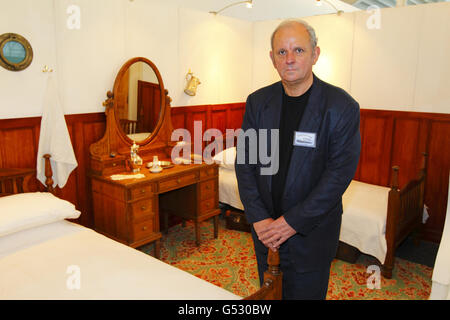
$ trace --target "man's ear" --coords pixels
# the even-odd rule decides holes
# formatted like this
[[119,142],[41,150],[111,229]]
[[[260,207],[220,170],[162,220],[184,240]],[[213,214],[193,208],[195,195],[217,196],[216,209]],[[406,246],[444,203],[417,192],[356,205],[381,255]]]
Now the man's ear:
[[314,61],[313,65],[315,65],[320,55],[320,47],[316,46],[316,47],[314,51]]
[[271,60],[275,68],[275,62],[273,54],[273,51],[270,51],[269,54]]

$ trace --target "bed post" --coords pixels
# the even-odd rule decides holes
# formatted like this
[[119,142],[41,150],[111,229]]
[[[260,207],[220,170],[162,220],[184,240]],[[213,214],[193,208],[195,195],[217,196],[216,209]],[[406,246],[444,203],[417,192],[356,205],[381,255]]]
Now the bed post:
[[398,187],[398,182],[399,166],[393,166],[392,168],[391,189],[388,195],[387,222],[386,220],[386,235],[387,251],[385,261],[383,265],[382,271],[382,275],[386,278],[392,278],[392,272],[394,265],[395,256],[394,255],[395,251],[396,223],[398,219],[397,214],[399,209],[400,203],[400,195]]
[[279,267],[280,261],[279,252],[268,249],[268,256],[267,260],[268,264],[268,269],[264,273],[264,282],[262,286],[258,291],[251,295],[245,298],[244,300],[282,300],[282,273]]
[[50,193],[54,193],[53,183],[54,183],[53,179],[52,178],[53,175],[51,166],[50,159],[51,155],[50,154],[46,154],[42,156],[45,158],[45,172],[46,180],[45,182],[46,188]]

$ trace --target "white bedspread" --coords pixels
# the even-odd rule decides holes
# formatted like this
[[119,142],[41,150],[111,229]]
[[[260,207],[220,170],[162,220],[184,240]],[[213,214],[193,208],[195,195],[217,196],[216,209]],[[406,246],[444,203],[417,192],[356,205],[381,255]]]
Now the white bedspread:
[[232,293],[143,253],[112,240],[89,229],[64,221],[54,223],[0,238],[0,300],[9,299],[167,299],[173,300],[188,299],[241,299]]
[[390,188],[374,185],[352,180],[348,188],[343,195],[343,212],[340,236],[341,241],[357,248],[362,252],[376,257],[382,264],[384,262],[387,250],[387,244],[385,234],[387,213],[388,195]]
[[244,210],[243,204],[240,199],[235,171],[223,168],[224,167],[219,167],[219,200],[220,202],[228,204],[233,207],[237,209]]

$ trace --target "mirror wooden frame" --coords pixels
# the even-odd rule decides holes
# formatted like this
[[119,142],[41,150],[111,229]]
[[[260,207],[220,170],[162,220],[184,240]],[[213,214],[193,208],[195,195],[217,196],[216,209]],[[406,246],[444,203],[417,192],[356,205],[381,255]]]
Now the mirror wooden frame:
[[152,133],[144,140],[135,143],[139,145],[139,155],[143,158],[144,162],[150,162],[152,158],[156,155],[161,159],[170,159],[171,151],[176,142],[171,142],[171,136],[173,129],[171,120],[170,107],[171,98],[168,96],[168,92],[164,87],[163,81],[160,73],[155,64],[148,59],[143,57],[136,57],[129,60],[122,66],[117,75],[114,83],[113,92],[107,91],[107,99],[102,103],[105,107],[106,121],[106,128],[104,136],[98,141],[90,145],[91,173],[100,175],[126,171],[129,169],[127,164],[130,154],[130,149],[133,143],[120,126],[115,114],[115,107],[114,94],[118,88],[123,75],[133,63],[140,61],[147,63],[153,70],[157,77],[161,90],[161,107],[159,119]]
[[[144,145],[155,136],[158,130],[162,123],[162,118],[164,117],[165,109],[163,106],[165,105],[165,100],[164,85],[159,71],[153,62],[143,57],[137,57],[129,60],[122,66],[117,75],[115,81],[113,89],[114,94],[118,92],[123,78],[126,73],[133,64],[139,62],[143,62],[147,64],[152,70],[155,74],[157,78],[160,89],[160,108],[158,120],[155,127],[152,131],[148,137],[141,141],[136,141],[136,144],[140,145]],[[125,132],[123,132],[123,136],[130,144],[133,144],[133,140],[129,138]],[[120,118],[119,120],[116,113],[115,115],[117,128],[121,129],[120,122]],[[113,106],[115,112],[117,107],[116,100]]]

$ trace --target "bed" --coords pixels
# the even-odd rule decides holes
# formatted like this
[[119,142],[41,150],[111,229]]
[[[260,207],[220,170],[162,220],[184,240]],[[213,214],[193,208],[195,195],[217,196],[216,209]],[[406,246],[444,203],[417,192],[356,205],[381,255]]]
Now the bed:
[[[1,276],[0,300],[56,299],[60,300],[87,299],[100,299],[215,300],[234,300],[243,298],[165,263],[140,251],[131,248],[104,236],[92,230],[71,222],[66,219],[76,219],[80,214],[73,204],[57,197],[51,192],[40,192],[30,191],[27,184],[36,174],[35,169],[0,169],[0,272]],[[278,268],[279,261],[278,255],[271,253],[268,261],[270,265],[265,278],[265,283],[259,291],[244,299],[281,299],[281,274]],[[46,166],[47,188],[53,192],[49,157],[46,155]]]
[[[424,189],[426,169],[426,154],[424,154],[422,166],[418,178],[409,181],[407,185],[400,190],[398,186],[399,167],[393,167],[391,184],[390,188],[352,180],[343,197],[343,212],[339,246],[337,255],[339,259],[354,263],[361,252],[375,257],[382,266],[382,273],[384,277],[391,278],[394,264],[395,250],[398,246],[411,232],[420,230],[421,225],[426,222],[428,215],[424,207]],[[234,169],[234,162],[236,155],[236,147],[230,147],[218,153],[213,157],[214,161],[219,164],[219,201],[225,208],[226,214],[234,219],[246,220],[242,213],[244,209],[239,197],[238,187]]]

